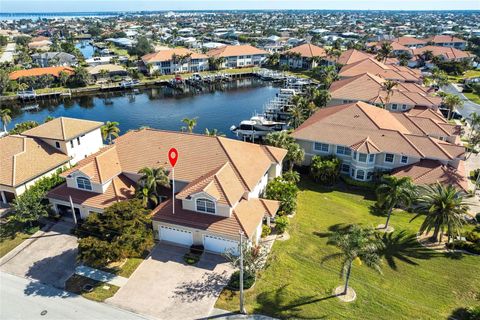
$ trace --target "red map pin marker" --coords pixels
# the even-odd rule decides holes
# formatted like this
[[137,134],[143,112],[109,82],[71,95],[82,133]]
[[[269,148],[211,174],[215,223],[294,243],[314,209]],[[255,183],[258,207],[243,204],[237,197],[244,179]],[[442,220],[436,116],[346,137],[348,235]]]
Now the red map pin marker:
[[175,165],[178,159],[178,152],[175,148],[171,148],[168,153],[168,155],[169,161],[172,167],[175,167]]

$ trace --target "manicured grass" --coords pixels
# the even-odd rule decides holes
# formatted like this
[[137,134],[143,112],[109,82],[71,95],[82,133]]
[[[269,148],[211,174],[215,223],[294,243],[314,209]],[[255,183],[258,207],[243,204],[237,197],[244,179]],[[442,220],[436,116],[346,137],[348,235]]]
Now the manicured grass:
[[[65,284],[65,289],[73,293],[79,294],[88,299],[96,301],[102,302],[111,297],[118,291],[119,287],[109,284],[101,282],[79,275],[75,274],[67,280]],[[83,287],[88,284],[94,287],[91,292],[84,292]]]
[[480,104],[480,96],[472,92],[468,93],[464,93],[465,96],[471,101],[475,103]]
[[478,70],[467,70],[463,75],[457,76],[449,76],[449,79],[454,82],[459,82],[463,79],[467,79],[476,77],[480,77],[480,71]]
[[[327,234],[339,224],[359,223],[365,226],[376,226],[385,221],[385,217],[373,214],[369,208],[374,202],[373,196],[362,191],[347,190],[343,188],[323,188],[309,181],[302,181],[297,214],[293,217],[288,231],[291,237],[287,242],[275,241],[267,268],[261,272],[254,287],[246,292],[246,307],[248,312],[265,314],[280,318],[331,319],[446,319],[456,308],[480,304],[480,257],[461,254],[443,254],[419,246],[415,234],[421,221],[408,222],[413,215],[405,212],[395,212],[390,222],[396,229],[389,239],[383,258],[383,276],[367,267],[355,264],[352,271],[351,286],[357,292],[357,301],[345,304],[332,295],[332,290],[343,283],[339,276],[340,260],[322,261],[328,255],[339,252],[336,248],[326,244]],[[224,289],[215,307],[238,311],[238,293]]]
[[12,237],[2,238],[0,244],[0,257],[2,257],[12,250],[13,249],[22,243],[22,242],[30,237],[30,234],[29,234],[18,232]]
[[143,258],[128,258],[127,260],[120,268],[115,274],[124,277],[129,278],[138,267],[144,260]]
[[33,234],[39,230],[39,227],[35,227],[28,229],[26,229],[19,224],[12,221],[0,224],[0,257],[2,257],[19,245]]

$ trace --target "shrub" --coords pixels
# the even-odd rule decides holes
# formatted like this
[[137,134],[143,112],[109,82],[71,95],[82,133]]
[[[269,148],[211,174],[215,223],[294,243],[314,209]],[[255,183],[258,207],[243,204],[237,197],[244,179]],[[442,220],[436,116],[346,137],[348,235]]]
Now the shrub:
[[279,234],[283,234],[286,230],[289,224],[289,222],[288,218],[284,216],[279,216],[281,217],[276,218],[275,223],[275,227],[277,231]]
[[346,183],[348,185],[357,187],[370,190],[375,190],[377,186],[377,184],[373,182],[369,181],[358,181],[350,177],[345,175],[341,175],[340,177],[342,181]]
[[277,177],[269,182],[266,189],[266,198],[268,199],[280,201],[279,215],[290,214],[296,210],[297,203],[296,199],[298,191],[298,188],[294,182],[287,181],[282,177]]
[[479,243],[480,241],[480,233],[473,231],[468,231],[465,236],[468,241],[475,243]]
[[456,240],[454,241],[446,244],[447,248],[452,249],[457,249],[466,251],[472,253],[476,254],[480,254],[480,243],[473,243],[464,241]]
[[262,232],[261,237],[263,238],[267,236],[271,233],[271,229],[270,227],[266,225],[262,225]]
[[[228,284],[228,287],[232,289],[233,290],[239,290],[240,288],[240,273],[239,271],[235,271],[232,275]],[[244,287],[244,289],[248,289],[252,287],[255,282],[255,275],[244,271],[243,281]]]
[[340,172],[340,167],[341,161],[336,157],[326,157],[314,156],[311,163],[310,170],[312,176],[314,180],[323,184],[328,184],[332,185],[336,182],[339,176]]
[[190,253],[186,253],[183,258],[186,263],[190,265],[192,265],[196,264],[200,260],[200,256],[195,254]]

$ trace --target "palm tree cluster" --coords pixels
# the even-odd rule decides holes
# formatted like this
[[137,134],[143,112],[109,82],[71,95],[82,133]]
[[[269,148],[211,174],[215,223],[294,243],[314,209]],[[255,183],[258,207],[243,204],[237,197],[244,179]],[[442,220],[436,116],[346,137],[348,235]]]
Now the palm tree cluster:
[[376,58],[378,61],[382,61],[385,63],[388,58],[392,55],[393,49],[391,43],[387,42],[382,42],[380,48],[378,49]]
[[298,95],[294,96],[292,100],[292,104],[289,109],[290,119],[290,124],[293,128],[297,128],[299,126],[315,112],[319,108],[325,107],[331,98],[330,94],[327,90],[311,87],[313,88],[308,89],[305,95]]
[[137,172],[142,175],[139,179],[136,192],[137,196],[141,200],[144,207],[152,207],[157,206],[160,201],[160,192],[162,187],[169,187],[170,185],[168,175],[165,169],[161,167],[155,168],[145,167]]
[[278,132],[273,132],[266,135],[265,142],[266,144],[272,146],[287,149],[287,154],[285,160],[288,164],[290,170],[293,170],[294,164],[299,165],[303,162],[305,155],[304,149],[298,144],[294,138],[289,135],[287,131],[280,131]]
[[4,133],[5,132],[7,132],[7,126],[11,121],[12,119],[10,115],[11,114],[11,110],[9,109],[1,109],[0,112],[0,118],[2,122],[3,126]]

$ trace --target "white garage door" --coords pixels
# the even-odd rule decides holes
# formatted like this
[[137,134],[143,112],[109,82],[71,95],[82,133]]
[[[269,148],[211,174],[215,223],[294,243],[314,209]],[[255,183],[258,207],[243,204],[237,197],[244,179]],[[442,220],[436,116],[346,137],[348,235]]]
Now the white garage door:
[[183,245],[189,246],[193,244],[193,239],[192,234],[191,232],[186,230],[168,227],[164,226],[160,226],[159,232],[159,236],[160,240],[168,241],[171,242]]
[[204,238],[204,248],[209,251],[219,253],[223,253],[227,250],[232,251],[235,253],[233,254],[238,254],[238,248],[239,244],[238,241],[229,240],[227,239],[213,236],[205,235]]

